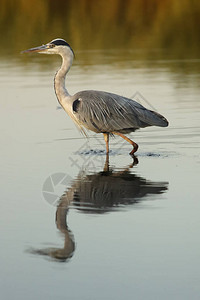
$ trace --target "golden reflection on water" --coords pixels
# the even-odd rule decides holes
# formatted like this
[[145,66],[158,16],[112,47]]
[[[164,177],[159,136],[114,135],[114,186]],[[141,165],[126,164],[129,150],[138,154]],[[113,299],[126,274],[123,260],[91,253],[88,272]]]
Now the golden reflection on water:
[[199,36],[200,20],[199,16],[200,6],[200,2],[196,0],[192,1],[184,0],[148,0],[103,0],[99,1],[81,0],[76,1],[68,0],[61,0],[57,1],[49,0],[37,0],[33,1],[15,0],[1,0],[0,21],[1,44],[0,49],[0,55],[4,56],[8,53],[15,55],[22,50],[38,44],[47,42],[56,37],[64,37],[76,50],[91,49],[143,49],[142,54],[144,60],[148,56],[152,49],[163,49],[174,56],[181,58],[190,56],[195,57],[199,56],[200,41]]

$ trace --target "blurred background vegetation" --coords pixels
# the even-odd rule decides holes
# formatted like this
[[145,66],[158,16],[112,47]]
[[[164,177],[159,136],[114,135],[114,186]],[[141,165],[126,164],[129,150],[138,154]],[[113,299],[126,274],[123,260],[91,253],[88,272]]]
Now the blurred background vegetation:
[[75,51],[79,50],[112,49],[142,49],[142,54],[147,55],[154,49],[160,49],[162,53],[174,58],[198,58],[200,55],[200,0],[93,0],[24,0],[0,0],[0,31],[1,35],[0,52],[1,57],[9,55],[18,55],[21,50],[47,42],[56,37],[61,37],[67,40]]

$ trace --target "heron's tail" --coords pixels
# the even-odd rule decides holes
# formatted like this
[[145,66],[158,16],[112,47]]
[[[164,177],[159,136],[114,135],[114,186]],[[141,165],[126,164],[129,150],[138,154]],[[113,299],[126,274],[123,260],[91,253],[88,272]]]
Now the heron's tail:
[[152,111],[150,112],[154,115],[153,122],[151,123],[154,123],[149,125],[152,125],[162,127],[167,127],[169,124],[168,120],[163,116],[160,114],[154,111]]

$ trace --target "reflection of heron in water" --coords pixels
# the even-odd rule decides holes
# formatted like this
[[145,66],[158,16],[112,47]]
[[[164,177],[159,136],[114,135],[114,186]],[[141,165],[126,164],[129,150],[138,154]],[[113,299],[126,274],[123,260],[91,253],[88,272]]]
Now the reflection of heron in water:
[[130,166],[119,171],[114,171],[109,168],[107,158],[103,171],[98,173],[88,174],[82,170],[78,175],[77,178],[63,197],[62,201],[67,201],[84,212],[97,213],[103,213],[119,209],[127,205],[131,205],[139,202],[146,196],[160,194],[167,190],[168,183],[164,182],[155,182],[149,181],[137,175],[130,172],[130,169],[138,162],[135,156],[134,161]]
[[47,255],[61,261],[65,261],[73,255],[75,248],[74,238],[67,225],[67,218],[66,218],[69,206],[73,205],[80,210],[87,213],[104,213],[118,209],[122,206],[130,205],[138,203],[149,195],[158,195],[167,191],[168,187],[168,182],[157,182],[149,181],[135,174],[131,174],[130,170],[137,161],[135,157],[134,162],[128,167],[120,171],[114,171],[109,169],[108,160],[106,160],[105,166],[103,171],[98,173],[90,174],[81,171],[61,198],[57,207],[56,216],[56,221],[57,227],[63,234],[65,238],[64,248],[59,249],[51,248],[36,250],[31,250],[31,253],[45,255]]
[[36,254],[45,256],[50,257],[58,261],[64,262],[70,259],[73,255],[75,248],[75,244],[73,235],[69,229],[67,225],[67,220],[66,218],[69,204],[66,203],[66,199],[62,203],[62,198],[61,196],[59,206],[57,207],[56,216],[56,224],[58,229],[62,234],[64,237],[64,246],[63,248],[59,248],[51,247],[40,249],[29,249],[28,252],[32,254]]

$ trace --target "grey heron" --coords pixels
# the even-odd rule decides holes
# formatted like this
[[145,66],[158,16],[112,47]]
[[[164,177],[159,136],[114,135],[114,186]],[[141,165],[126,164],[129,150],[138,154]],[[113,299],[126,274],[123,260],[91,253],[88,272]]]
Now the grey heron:
[[68,43],[59,37],[44,45],[23,51],[23,53],[31,52],[35,52],[47,54],[59,54],[62,58],[62,63],[61,67],[57,72],[54,79],[54,87],[57,98],[60,104],[82,132],[86,134],[84,128],[88,129],[96,133],[103,133],[106,144],[106,153],[109,154],[109,135],[119,135],[133,146],[133,150],[129,153],[132,155],[137,151],[138,145],[123,134],[134,132],[135,130],[149,126],[168,127],[168,122],[166,118],[154,111],[150,110],[133,100],[116,94],[102,91],[92,90],[86,90],[78,92],[71,96],[65,86],[65,78],[72,64],[74,56],[74,52]]

